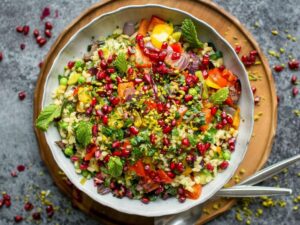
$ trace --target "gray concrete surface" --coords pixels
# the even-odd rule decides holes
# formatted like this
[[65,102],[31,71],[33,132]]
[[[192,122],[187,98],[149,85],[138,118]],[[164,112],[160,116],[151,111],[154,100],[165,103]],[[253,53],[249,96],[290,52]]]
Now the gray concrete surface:
[[[38,208],[39,202],[36,198],[37,193],[43,190],[48,190],[52,193],[50,199],[59,209],[55,213],[51,221],[46,221],[44,207],[41,207],[43,218],[42,223],[53,224],[80,224],[93,225],[98,223],[77,210],[72,208],[69,200],[60,193],[53,183],[39,156],[37,143],[32,126],[33,94],[39,71],[38,64],[43,58],[58,35],[67,25],[85,9],[98,0],[74,0],[70,1],[64,0],[0,0],[0,50],[4,55],[4,59],[0,64],[0,141],[0,192],[7,191],[12,197],[12,204],[11,208],[1,207],[0,212],[0,225],[14,224],[13,217],[18,213],[28,219],[21,224],[32,224],[29,213],[22,211],[24,195],[28,197]],[[300,38],[300,10],[299,1],[285,0],[267,0],[263,1],[257,0],[248,1],[230,0],[216,0],[216,2],[234,15],[251,31],[266,54],[269,49],[276,50],[283,46],[287,53],[278,60],[272,57],[268,56],[272,66],[280,62],[286,62],[288,54],[300,58],[300,50],[299,41],[293,42],[286,39],[285,29],[294,36]],[[293,114],[292,109],[299,109],[300,97],[292,98],[290,79],[292,73],[288,69],[280,74],[273,73],[277,86],[277,90],[280,101],[278,112],[278,129],[272,152],[268,164],[272,163],[299,153],[300,119]],[[263,216],[257,219],[254,215],[250,224],[259,224],[263,225],[278,224],[295,225],[300,223],[300,209],[293,210],[294,206],[300,205],[293,202],[293,197],[284,197],[275,199],[286,201],[286,207],[272,207],[267,209],[263,208],[264,212]],[[32,32],[34,27],[42,28],[43,26],[39,19],[41,11],[45,6],[50,6],[53,15],[56,8],[59,12],[59,19],[49,18],[54,24],[53,37],[43,48],[39,48],[34,42],[31,33],[26,37],[15,32],[15,26],[29,24]],[[278,181],[271,180],[264,183],[264,185],[278,185],[294,189],[294,196],[299,195],[300,177],[296,175],[300,172],[300,165],[291,167],[288,172],[280,175]],[[235,208],[209,223],[210,225],[237,224],[235,216],[239,208]],[[25,164],[28,168],[16,178],[12,178],[10,174],[20,164]],[[27,95],[26,99],[20,103],[17,93],[22,90],[26,90]],[[261,207],[259,199],[253,201],[250,208],[254,210]],[[277,37],[271,34],[271,29],[278,29],[280,33]],[[26,44],[26,49],[22,52],[19,46],[22,42]],[[256,22],[260,24],[260,28],[254,29],[253,26]],[[299,80],[300,78],[299,71],[295,73]],[[246,224],[245,220],[241,224]]]

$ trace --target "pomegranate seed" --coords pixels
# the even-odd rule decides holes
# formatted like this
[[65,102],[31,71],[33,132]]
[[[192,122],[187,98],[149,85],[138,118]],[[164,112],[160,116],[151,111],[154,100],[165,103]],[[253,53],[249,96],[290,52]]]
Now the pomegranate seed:
[[163,140],[163,145],[165,146],[169,146],[170,144],[170,140],[168,138],[164,137]]
[[112,82],[112,80],[110,76],[106,76],[105,79],[105,81],[107,84],[111,84]]
[[165,108],[164,104],[160,102],[156,104],[157,111],[160,113],[162,113],[166,110],[164,110]]
[[251,86],[252,93],[255,94],[256,90],[257,90],[255,86]]
[[258,54],[259,53],[255,50],[251,50],[253,51],[250,51],[249,55],[250,53],[250,56],[252,56],[256,57]]
[[41,214],[39,212],[35,212],[32,214],[32,218],[35,220],[40,220],[41,218]]
[[132,135],[136,135],[140,132],[139,131],[135,126],[131,126],[130,125],[129,130]]
[[104,71],[107,67],[107,62],[105,60],[101,60],[100,65],[100,66]]
[[209,56],[210,55],[207,54],[203,55],[202,61],[202,65],[207,66],[209,65],[210,59],[209,61]]
[[182,162],[179,162],[176,166],[177,171],[181,173],[184,171],[184,166]]
[[235,47],[235,51],[238,55],[239,54],[242,48],[240,45],[236,45]]
[[130,150],[125,148],[123,148],[121,154],[121,156],[126,157],[128,157],[130,154]]
[[[143,39],[139,39],[137,42],[140,48],[143,49],[144,49],[145,45],[144,47],[144,40]],[[145,53],[145,52],[144,51],[144,53]]]
[[18,223],[22,221],[23,219],[23,217],[19,215],[16,215],[14,218],[15,222]]
[[115,106],[119,104],[120,100],[118,97],[111,97],[110,100],[111,104]]
[[172,127],[167,125],[168,126],[163,127],[163,133],[166,134],[170,133],[172,129]]
[[176,168],[176,163],[172,161],[170,164],[170,169],[173,170]]
[[120,151],[115,151],[111,154],[114,156],[121,156],[122,154],[122,152]]
[[219,166],[219,168],[223,170],[227,168],[229,164],[229,162],[227,161],[223,161]]
[[159,59],[159,55],[156,53],[150,53],[149,56],[150,59],[154,61],[158,61]]
[[171,56],[171,59],[174,60],[178,60],[181,56],[181,54],[177,52],[173,52]]
[[94,108],[90,106],[90,108],[89,106],[86,110],[86,115],[89,116],[92,114],[93,109]]
[[145,82],[150,84],[151,82],[151,76],[149,74],[145,74],[143,77],[143,79]]
[[121,142],[119,141],[114,141],[112,144],[112,148],[119,148],[121,146]]
[[150,135],[149,139],[150,137],[150,142],[154,145],[156,141],[156,136],[154,134],[150,134]]
[[167,42],[163,42],[161,48],[162,49],[167,49],[168,45],[168,43]]
[[51,22],[47,21],[45,24],[45,29],[52,30],[53,26]]
[[71,69],[72,69],[75,64],[75,62],[73,61],[69,61],[67,65],[68,68]]
[[92,133],[94,137],[95,135],[95,138],[98,134],[98,125],[96,124],[94,124],[92,128]]
[[71,156],[71,158],[70,158],[72,162],[75,162],[79,160],[79,157],[75,156]]
[[104,158],[104,162],[107,163],[109,161],[110,157],[110,155],[106,155]]
[[128,75],[132,75],[134,72],[134,70],[131,66],[129,69],[128,67],[127,73]]
[[293,61],[289,61],[288,64],[289,68],[292,70],[299,69],[300,62],[297,60],[291,60]]
[[295,87],[292,89],[292,93],[295,98],[298,94],[299,92],[299,91],[297,87]]
[[138,41],[142,39],[143,39],[143,35],[139,34],[137,34],[136,39],[136,41]]
[[226,119],[229,124],[232,124],[233,122],[233,121],[232,117],[228,115]]
[[12,201],[8,200],[4,202],[5,205],[8,209],[11,205],[11,202]]
[[173,179],[174,177],[175,179],[175,174],[169,171],[168,170],[167,174],[169,177]]
[[174,127],[176,126],[177,122],[174,118],[171,122],[171,126]]
[[98,51],[98,55],[100,59],[103,59],[104,58],[104,54],[102,50],[100,48]]
[[279,72],[283,71],[284,67],[283,69],[283,66],[279,65],[275,65],[277,66],[274,66],[274,70],[277,72]]
[[16,29],[17,32],[19,33],[23,33],[23,26],[17,26]]
[[52,205],[48,205],[46,208],[47,217],[51,218],[54,214],[54,209]]
[[135,78],[134,81],[135,86],[136,85],[142,83],[144,81],[140,78]]
[[222,121],[222,125],[225,126],[227,125],[227,119],[223,119]]
[[211,109],[211,115],[214,116],[217,112],[218,108],[215,106],[214,105]]
[[42,37],[38,42],[38,43],[40,47],[44,46],[47,42],[47,40],[46,39]]
[[36,36],[36,39],[39,35],[39,30],[38,29],[34,29],[33,34],[35,38]]
[[206,169],[210,171],[213,171],[214,170],[214,166],[209,163],[206,164]]
[[184,96],[184,100],[185,102],[189,102],[189,101],[193,100],[193,96],[189,94],[188,94]]
[[110,74],[114,73],[115,71],[115,69],[113,68],[108,68],[106,71]]
[[108,116],[107,115],[103,115],[102,117],[102,121],[104,125],[107,125],[108,123]]
[[10,195],[8,194],[3,194],[3,200],[6,201],[10,201],[11,199]]
[[297,85],[297,79],[296,75],[292,75],[291,79],[291,83],[295,85],[296,83]]
[[18,164],[17,169],[19,172],[23,172],[25,170],[25,166],[23,165],[19,165]]
[[222,129],[223,127],[222,123],[218,123],[216,126],[217,129]]
[[225,111],[222,111],[221,116],[222,119],[226,119],[227,117],[227,115]]
[[229,149],[232,153],[235,149],[235,145],[230,145],[229,148]]
[[205,145],[201,143],[198,143],[196,146],[198,150],[201,155],[204,155],[206,151]]
[[23,43],[20,44],[20,49],[23,50],[25,49],[26,45]]
[[180,196],[179,196],[178,200],[180,203],[184,203],[186,201],[186,197],[182,195]]
[[187,146],[186,147],[190,146],[190,143],[188,138],[183,138],[181,142],[183,146]]
[[34,207],[32,203],[30,202],[26,202],[24,206],[24,210],[27,211],[31,211]]
[[52,35],[51,30],[47,29],[44,31],[46,37],[51,38]]
[[23,28],[23,33],[24,35],[28,35],[29,31],[30,31],[30,27],[27,25],[26,24]]
[[0,63],[3,59],[3,54],[4,53],[0,52]]
[[12,171],[11,174],[12,177],[17,177],[17,172],[16,171]]
[[[224,71],[225,67],[226,66],[222,65],[218,67],[220,68],[219,69],[221,72]],[[197,78],[198,78],[198,77],[197,76]]]
[[25,99],[26,98],[26,94],[25,91],[22,91],[18,93],[19,100],[21,100],[21,101]]
[[147,204],[150,202],[149,198],[145,197],[144,197],[141,199],[142,203]]
[[261,96],[256,96],[254,99],[254,103],[257,104],[259,103],[261,98],[259,97]]
[[105,79],[107,76],[106,72],[104,71],[99,71],[96,76],[96,79],[99,80]]
[[45,7],[43,10],[41,15],[40,18],[42,20],[47,17],[51,15],[50,14],[51,12],[49,7]]
[[160,61],[164,61],[167,55],[167,52],[165,51],[161,51],[158,56]]

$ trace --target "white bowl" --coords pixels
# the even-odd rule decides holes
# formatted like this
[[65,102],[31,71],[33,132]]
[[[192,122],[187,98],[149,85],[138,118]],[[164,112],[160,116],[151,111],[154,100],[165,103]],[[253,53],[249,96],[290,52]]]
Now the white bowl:
[[208,24],[181,10],[160,5],[149,4],[141,6],[135,5],[120,8],[116,10],[102,15],[92,21],[83,28],[77,31],[60,52],[56,58],[47,77],[43,94],[43,106],[49,105],[52,101],[51,94],[58,85],[58,75],[63,71],[64,67],[70,59],[82,57],[91,41],[91,37],[105,36],[112,33],[116,26],[122,27],[126,21],[132,21],[136,22],[143,18],[149,18],[154,14],[178,24],[182,22],[184,18],[192,18],[198,28],[200,39],[204,41],[211,41],[215,44],[216,48],[223,52],[225,65],[239,77],[242,87],[241,97],[239,103],[241,111],[241,121],[239,129],[239,133],[236,143],[236,149],[231,158],[229,167],[223,172],[218,174],[214,180],[203,187],[202,193],[199,199],[195,200],[188,200],[184,203],[179,203],[176,198],[171,198],[167,200],[158,200],[149,204],[144,204],[137,200],[131,200],[127,198],[119,199],[112,196],[112,194],[104,195],[98,194],[92,180],[87,181],[84,185],[80,184],[81,176],[75,173],[73,165],[70,161],[56,145],[55,141],[60,140],[59,133],[55,127],[51,126],[45,134],[47,142],[58,165],[75,186],[96,201],[104,205],[124,213],[133,214],[151,217],[178,213],[189,209],[208,200],[220,189],[226,184],[233,175],[245,155],[252,132],[253,124],[253,111],[254,107],[253,100],[253,96],[245,69],[235,52],[228,42],[222,37]]

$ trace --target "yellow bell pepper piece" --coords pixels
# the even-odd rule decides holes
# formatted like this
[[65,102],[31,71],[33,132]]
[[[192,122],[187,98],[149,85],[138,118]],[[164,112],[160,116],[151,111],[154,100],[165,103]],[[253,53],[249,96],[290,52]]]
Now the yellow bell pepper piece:
[[83,87],[79,87],[78,92],[78,97],[79,101],[85,103],[89,103],[91,101],[91,97],[88,93],[88,89]]
[[78,79],[81,75],[78,73],[74,71],[70,74],[70,76],[68,81],[68,85],[72,85],[77,83]]
[[168,37],[173,33],[173,26],[172,26],[168,24],[159,24],[155,26],[151,35],[151,41],[153,45],[157,48],[161,48],[162,43],[166,41],[167,41]]
[[184,170],[183,175],[187,176],[188,175],[192,172],[192,171],[191,167],[186,167],[185,172]]
[[233,124],[232,124],[235,129],[238,129],[240,122],[240,108],[238,108],[235,113],[233,117]]
[[180,39],[182,34],[181,32],[175,32],[172,34],[172,38],[177,42],[179,42]]
[[220,89],[221,87],[217,84],[209,77],[208,77],[205,82],[207,86],[215,89]]

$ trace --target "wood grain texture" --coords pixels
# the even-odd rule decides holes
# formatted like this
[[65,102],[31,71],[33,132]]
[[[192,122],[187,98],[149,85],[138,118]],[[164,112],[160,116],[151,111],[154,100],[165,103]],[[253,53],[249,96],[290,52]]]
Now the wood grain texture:
[[[242,168],[245,169],[245,173],[239,176],[243,179],[259,170],[265,163],[270,153],[277,123],[277,102],[274,81],[266,58],[262,53],[258,45],[252,36],[237,19],[215,4],[210,1],[184,0],[167,0],[163,1],[159,0],[105,0],[94,5],[84,12],[69,25],[61,34],[54,43],[46,57],[45,62],[38,79],[34,97],[34,120],[41,110],[42,95],[46,78],[52,64],[58,53],[76,31],[101,14],[111,11],[123,6],[132,5],[142,5],[150,3],[161,4],[186,11],[210,24],[213,27],[232,45],[239,44],[243,46],[241,55],[246,53],[254,49],[258,51],[259,55],[260,65],[253,66],[250,70],[260,75],[262,79],[251,83],[257,87],[257,94],[262,97],[261,104],[255,107],[255,114],[262,113],[261,118],[255,122],[253,134],[247,153],[238,171]],[[53,179],[61,191],[70,198],[74,206],[97,219],[103,224],[113,225],[114,224],[144,224],[142,225],[154,224],[154,219],[145,217],[124,214],[95,202],[68,182],[66,177],[61,174],[58,166],[55,162],[45,138],[44,133],[35,128],[36,136],[39,144],[40,154],[42,159],[48,168]],[[235,204],[235,199],[218,199],[204,204],[205,212],[196,224],[203,224],[229,209]],[[235,181],[231,180],[228,185],[233,185]]]

